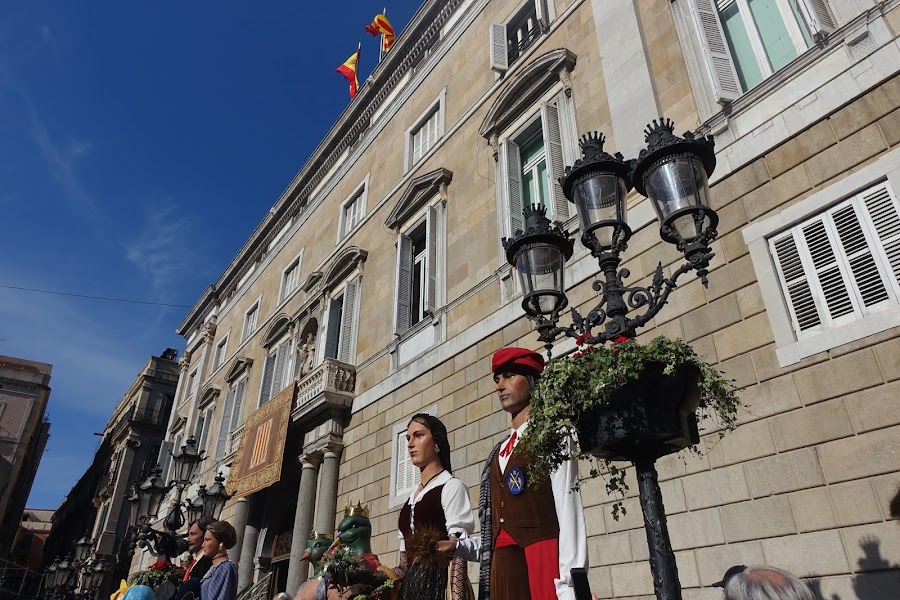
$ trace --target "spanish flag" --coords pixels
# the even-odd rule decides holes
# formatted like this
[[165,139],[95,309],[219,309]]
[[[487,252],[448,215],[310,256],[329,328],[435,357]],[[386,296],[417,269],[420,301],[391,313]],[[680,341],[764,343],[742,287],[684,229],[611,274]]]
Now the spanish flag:
[[395,40],[395,33],[393,28],[384,14],[379,14],[374,17],[373,22],[365,27],[366,31],[374,36],[381,34],[383,35],[383,40],[382,51],[386,53],[392,46]]
[[350,98],[353,99],[357,93],[358,87],[358,81],[357,76],[358,64],[361,48],[361,43],[356,51],[340,66],[335,70],[344,76],[349,82],[350,86],[349,88]]

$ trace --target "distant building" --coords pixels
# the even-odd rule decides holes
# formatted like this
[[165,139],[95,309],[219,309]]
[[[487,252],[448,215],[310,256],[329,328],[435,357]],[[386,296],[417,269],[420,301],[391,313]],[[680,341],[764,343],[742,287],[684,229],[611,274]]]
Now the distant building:
[[0,355],[0,557],[9,557],[44,448],[49,437],[50,423],[44,418],[50,394],[49,384],[53,365]]
[[33,571],[38,571],[41,566],[44,543],[51,529],[53,515],[55,511],[51,509],[34,509],[26,508],[23,514],[19,529],[11,553],[11,561]]
[[157,460],[174,400],[178,374],[175,350],[168,349],[159,356],[151,356],[118,404],[103,432],[103,439],[91,465],[61,505],[54,519],[51,539],[44,554],[44,563],[49,564],[54,557],[74,551],[74,542],[86,533],[95,543],[95,554],[105,556],[112,567],[100,587],[98,598],[108,597],[114,584],[127,577],[131,555],[129,551],[128,520],[130,507],[126,499],[127,492],[132,483],[143,478]]

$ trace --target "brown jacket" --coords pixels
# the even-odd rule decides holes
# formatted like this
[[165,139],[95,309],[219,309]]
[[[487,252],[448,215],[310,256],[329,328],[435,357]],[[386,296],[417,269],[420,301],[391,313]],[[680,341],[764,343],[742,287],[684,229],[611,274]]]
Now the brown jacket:
[[[492,539],[495,543],[501,529],[504,529],[521,548],[540,541],[557,538],[559,534],[559,527],[552,488],[549,478],[536,485],[528,479],[528,463],[515,449],[511,454],[505,473],[500,474],[499,453],[493,458],[490,476],[491,490]],[[508,483],[509,474],[516,468],[520,469],[524,475],[524,490],[516,496],[511,492]]]

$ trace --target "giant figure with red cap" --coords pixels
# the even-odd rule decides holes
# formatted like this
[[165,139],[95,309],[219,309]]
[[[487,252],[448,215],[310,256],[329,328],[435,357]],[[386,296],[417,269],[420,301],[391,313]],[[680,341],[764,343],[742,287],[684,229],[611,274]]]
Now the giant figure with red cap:
[[587,546],[582,501],[579,491],[572,491],[578,480],[578,466],[575,460],[566,461],[551,473],[549,479],[539,482],[529,480],[529,460],[515,449],[528,424],[531,392],[544,367],[544,359],[540,354],[524,348],[510,347],[496,352],[492,358],[493,377],[502,409],[511,416],[511,433],[492,449],[482,474],[480,500],[481,538],[460,539],[456,544],[456,554],[480,561],[479,600],[519,600],[526,597],[535,600],[575,600],[570,572],[573,567],[587,568]]

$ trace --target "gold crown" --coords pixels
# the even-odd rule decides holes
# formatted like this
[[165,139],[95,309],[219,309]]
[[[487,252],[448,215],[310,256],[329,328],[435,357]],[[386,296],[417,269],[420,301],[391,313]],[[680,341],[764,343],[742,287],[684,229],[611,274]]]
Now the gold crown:
[[362,506],[358,501],[356,506],[351,505],[348,500],[345,506],[344,516],[360,516],[369,517],[369,505]]
[[333,540],[333,535],[326,533],[320,533],[314,530],[312,530],[309,535],[309,540],[316,539],[326,539]]

